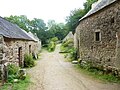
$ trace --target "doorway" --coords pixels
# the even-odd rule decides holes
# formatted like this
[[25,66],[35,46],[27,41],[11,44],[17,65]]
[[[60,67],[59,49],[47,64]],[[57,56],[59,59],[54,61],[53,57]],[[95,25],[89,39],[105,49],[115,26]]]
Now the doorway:
[[22,67],[22,47],[19,47],[18,52],[19,65],[19,67]]
[[117,32],[116,35],[117,40],[116,47],[116,57],[115,64],[117,68],[120,68],[120,32]]
[[31,45],[29,45],[29,54],[33,53],[32,52],[31,49]]

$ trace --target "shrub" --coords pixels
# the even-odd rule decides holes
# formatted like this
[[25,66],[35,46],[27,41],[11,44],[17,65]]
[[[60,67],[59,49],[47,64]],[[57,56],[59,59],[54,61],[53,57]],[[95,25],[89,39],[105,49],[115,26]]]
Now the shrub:
[[24,67],[31,67],[35,66],[35,63],[31,54],[25,54],[24,59]]
[[51,38],[50,42],[51,41],[56,42],[58,41],[58,38],[57,37]]
[[48,51],[50,52],[55,50],[55,46],[56,46],[55,42],[51,41],[50,42],[48,46]]
[[68,58],[72,60],[70,61],[78,59],[77,58],[77,49],[75,49],[73,43],[73,39],[70,39],[66,40],[66,41],[62,43],[61,48],[61,52],[64,53],[69,53],[69,55],[70,57]]
[[17,73],[19,69],[19,67],[13,64],[10,64],[6,67],[8,67],[8,80],[6,81],[10,82],[14,82],[12,81],[17,78]]
[[73,60],[76,60],[77,58],[77,49],[73,47],[73,49],[72,47],[69,51],[71,57],[69,57]]
[[66,47],[70,46],[68,47],[73,46],[73,39],[69,39],[62,43],[62,46]]
[[19,69],[19,67],[13,64],[9,64],[8,67],[8,75],[16,75]]

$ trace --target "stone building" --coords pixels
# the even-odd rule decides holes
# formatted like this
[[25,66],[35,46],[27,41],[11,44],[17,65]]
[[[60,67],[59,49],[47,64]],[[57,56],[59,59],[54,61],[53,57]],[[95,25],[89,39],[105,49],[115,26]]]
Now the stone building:
[[1,17],[0,18],[0,69],[2,72],[3,77],[5,73],[4,70],[4,68],[10,63],[16,64],[18,66],[23,67],[24,65],[24,56],[26,53],[31,54],[37,54],[39,49],[38,48],[38,43],[36,39],[29,35],[28,34],[28,33],[20,28],[16,25],[9,22]]
[[79,20],[80,22],[76,29],[76,39],[77,43],[75,47],[79,48],[79,51],[80,59],[87,62],[91,62],[93,66],[101,68],[99,67],[101,67],[104,69],[112,69],[110,70],[116,69],[120,69],[120,0],[97,0],[99,1],[95,3],[92,8],[84,17]]
[[34,34],[30,32],[27,33],[36,41],[38,45],[37,44],[38,50],[39,51],[41,51],[41,46],[42,48],[41,41],[37,36],[36,33]]
[[0,48],[1,46],[0,51],[1,59],[0,61],[6,61],[8,63],[13,63],[21,67],[23,67],[24,61],[24,57],[25,53],[30,53],[28,54],[32,53],[30,54],[34,53],[38,53],[38,44],[36,40],[31,37],[33,36],[28,35],[28,33],[23,30],[16,25],[11,23],[4,19],[0,17]]
[[64,37],[63,42],[69,39],[74,39],[74,37],[72,33],[73,32],[69,32],[65,38]]

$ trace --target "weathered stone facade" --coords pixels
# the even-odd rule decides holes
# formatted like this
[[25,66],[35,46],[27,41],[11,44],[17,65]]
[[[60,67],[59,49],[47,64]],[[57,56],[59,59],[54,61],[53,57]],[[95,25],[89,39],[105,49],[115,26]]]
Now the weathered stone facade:
[[16,66],[23,67],[24,65],[24,55],[27,54],[32,54],[36,59],[38,53],[41,48],[41,44],[38,38],[37,37],[35,38],[32,36],[31,36],[25,31],[20,28],[16,25],[9,22],[1,17],[0,18],[0,75],[3,82],[4,82],[6,77],[7,77],[7,68],[6,70],[7,65],[12,63],[13,64],[18,65]]
[[107,68],[111,67],[112,68],[120,68],[120,1],[118,0],[116,0],[114,3],[110,4],[98,11],[89,16],[84,18],[85,19],[80,20],[80,22],[77,28],[76,29],[76,38],[78,41],[76,42],[78,42],[76,46],[77,47],[79,48],[79,53],[81,60],[89,61],[92,62],[95,67],[100,67]]
[[21,67],[25,66],[24,65],[24,56],[26,53],[29,54],[37,54],[38,53],[38,49],[37,42],[24,40],[21,40],[17,39],[19,40],[16,39],[4,38],[4,42],[6,46],[5,49],[6,47],[4,59],[8,61],[9,63],[13,63]]

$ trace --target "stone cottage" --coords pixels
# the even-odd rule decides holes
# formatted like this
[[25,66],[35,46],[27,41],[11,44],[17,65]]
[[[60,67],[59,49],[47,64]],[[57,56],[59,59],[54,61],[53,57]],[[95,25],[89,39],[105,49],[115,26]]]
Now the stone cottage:
[[64,37],[63,42],[69,39],[74,39],[74,37],[72,33],[73,32],[69,32],[65,38]]
[[41,51],[41,46],[42,48],[41,41],[37,36],[36,33],[34,34],[30,32],[27,33],[35,40],[33,41],[36,41],[38,45],[37,44],[38,50],[39,51]]
[[78,48],[79,52],[79,56],[82,61],[91,62],[93,66],[105,69],[111,69],[111,71],[114,69],[120,69],[120,0],[97,0],[99,1],[94,4],[93,4],[92,8],[84,17],[79,20],[80,22],[76,29],[76,46],[74,47]]
[[25,66],[24,65],[24,56],[26,53],[33,54],[33,53],[37,54],[38,52],[38,42],[29,35],[28,34],[28,33],[20,28],[16,25],[9,22],[1,17],[0,18],[0,69],[3,70],[4,66],[6,66],[10,63],[16,64],[17,65],[21,67]]

